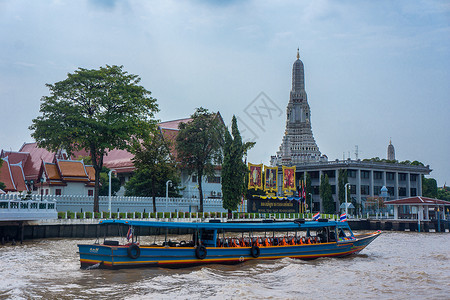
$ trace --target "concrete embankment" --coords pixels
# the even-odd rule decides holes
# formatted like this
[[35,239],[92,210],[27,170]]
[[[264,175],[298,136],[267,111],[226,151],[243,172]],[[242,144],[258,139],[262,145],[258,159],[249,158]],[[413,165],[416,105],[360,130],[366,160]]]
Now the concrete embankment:
[[[12,241],[17,241],[33,239],[54,238],[92,238],[108,236],[123,236],[126,234],[127,226],[105,225],[99,225],[99,219],[60,219],[58,220],[52,220],[13,222],[8,222],[0,223],[0,241],[4,243]],[[373,230],[396,231],[418,231],[419,227],[417,221],[399,220],[350,220],[349,224],[352,230]],[[444,232],[449,232],[449,221],[439,221],[431,221],[421,222],[420,227],[421,232],[439,231]],[[142,235],[164,234],[166,230],[158,228],[139,228],[140,232],[136,232]],[[179,234],[188,233],[180,229],[172,229],[168,233]],[[184,220],[180,219],[179,221],[194,221],[190,219]]]

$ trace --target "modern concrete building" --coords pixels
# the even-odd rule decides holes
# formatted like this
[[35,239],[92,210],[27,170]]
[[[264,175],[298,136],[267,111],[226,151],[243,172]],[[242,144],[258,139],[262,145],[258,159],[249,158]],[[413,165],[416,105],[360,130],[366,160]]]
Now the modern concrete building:
[[306,196],[308,205],[312,198],[314,211],[323,210],[323,206],[319,194],[319,188],[322,175],[327,175],[332,189],[333,198],[336,204],[336,211],[338,211],[340,204],[338,200],[338,176],[339,170],[346,170],[350,187],[351,198],[363,206],[368,198],[380,195],[380,191],[383,186],[387,187],[390,199],[395,199],[422,195],[422,176],[431,173],[429,166],[419,166],[408,164],[395,163],[395,151],[391,141],[388,147],[387,158],[390,162],[367,161],[358,159],[354,160],[342,160],[328,161],[327,155],[322,155],[314,139],[311,126],[311,114],[307,99],[305,88],[304,67],[297,51],[297,59],[294,63],[292,74],[292,88],[287,109],[286,129],[280,148],[276,156],[271,156],[271,165],[279,167],[279,192],[281,196],[281,166],[296,166],[296,173],[297,187],[300,180],[305,178],[306,171],[311,175],[312,194]]
[[391,200],[422,195],[422,175],[428,175],[431,171],[429,166],[418,166],[406,164],[355,160],[334,160],[336,161],[296,164],[296,176],[297,180],[303,179],[307,171],[311,177],[312,195],[307,196],[307,203],[309,204],[312,197],[314,205],[312,209],[316,211],[323,209],[321,200],[319,194],[319,189],[322,175],[327,175],[332,189],[333,198],[336,204],[336,211],[340,205],[338,198],[338,178],[339,170],[346,170],[348,178],[350,197],[360,204],[364,207],[367,199],[371,197],[379,196],[384,185],[387,189]]

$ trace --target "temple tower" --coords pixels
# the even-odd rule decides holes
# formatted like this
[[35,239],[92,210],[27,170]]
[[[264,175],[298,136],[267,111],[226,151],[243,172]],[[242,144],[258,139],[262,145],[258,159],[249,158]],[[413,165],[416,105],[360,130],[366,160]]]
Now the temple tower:
[[277,155],[271,157],[271,165],[295,165],[299,163],[323,161],[326,160],[326,156],[322,156],[314,139],[311,126],[311,114],[305,89],[304,66],[300,59],[299,50],[297,52],[297,60],[294,62],[292,72],[292,88],[290,94],[290,98],[286,112],[286,129]]
[[387,160],[391,160],[394,161],[395,159],[395,150],[393,145],[392,144],[391,139],[390,142],[388,146],[387,153]]

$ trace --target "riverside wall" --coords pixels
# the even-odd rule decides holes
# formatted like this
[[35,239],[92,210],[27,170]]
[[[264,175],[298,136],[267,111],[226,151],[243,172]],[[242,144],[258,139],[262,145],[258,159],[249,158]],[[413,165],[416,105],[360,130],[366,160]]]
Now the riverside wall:
[[[24,240],[54,238],[99,238],[111,236],[125,236],[127,228],[127,226],[107,225],[98,225],[99,220],[92,219],[88,220],[64,220],[48,220],[38,221],[8,222],[0,223],[0,240],[1,244],[16,243]],[[350,220],[349,224],[352,230],[371,230],[394,231],[418,231],[418,225],[417,221],[397,220],[372,220]],[[441,220],[440,224],[436,221],[429,221],[421,222],[420,232],[439,232],[449,232],[450,221]],[[137,234],[144,235],[164,234],[166,230],[159,228],[139,228],[140,232]],[[168,232],[174,234],[184,234],[188,231],[180,229],[173,229]],[[201,221],[192,219],[180,219],[177,221]],[[170,219],[164,219],[160,221],[174,221]],[[254,220],[254,222],[260,222],[260,220]]]

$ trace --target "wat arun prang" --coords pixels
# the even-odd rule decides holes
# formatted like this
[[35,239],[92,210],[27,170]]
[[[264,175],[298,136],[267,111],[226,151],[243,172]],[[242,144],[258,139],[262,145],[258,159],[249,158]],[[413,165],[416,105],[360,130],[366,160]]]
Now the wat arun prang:
[[305,89],[304,68],[303,63],[300,59],[299,53],[297,50],[297,60],[293,63],[292,78],[292,89],[290,93],[290,98],[286,112],[287,116],[286,121],[286,128],[279,151],[276,156],[271,156],[271,166],[291,166],[303,163],[322,162],[327,161],[327,157],[321,154],[313,136],[311,125],[311,117],[310,108],[307,99],[307,95]]

